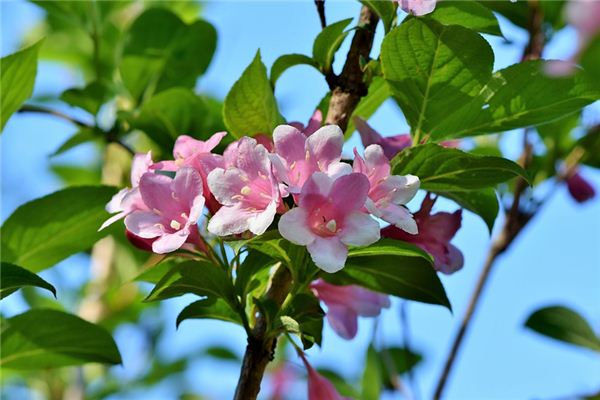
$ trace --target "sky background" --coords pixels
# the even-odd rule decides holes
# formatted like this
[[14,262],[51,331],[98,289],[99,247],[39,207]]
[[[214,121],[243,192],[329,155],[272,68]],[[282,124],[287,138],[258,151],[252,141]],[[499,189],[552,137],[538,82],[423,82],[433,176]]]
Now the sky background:
[[[600,329],[600,203],[598,198],[582,206],[574,202],[562,186],[505,255],[500,258],[486,288],[447,387],[446,399],[554,399],[577,394],[591,393],[600,389],[600,358],[589,351],[552,341],[525,330],[522,325],[532,311],[543,306],[559,304],[574,308],[590,321],[597,333]],[[259,48],[268,68],[279,55],[290,53],[310,54],[313,40],[321,28],[312,1],[292,2],[221,1],[206,4],[202,16],[217,27],[219,38],[217,52],[208,71],[198,82],[197,90],[223,98]],[[47,169],[51,162],[81,164],[95,161],[92,147],[83,146],[51,160],[48,156],[76,130],[73,126],[50,117],[27,114],[14,116],[7,125],[0,140],[2,191],[1,217],[3,221],[21,204],[59,189],[62,183]],[[411,343],[425,358],[415,371],[420,397],[425,399],[431,396],[449,347],[478,275],[489,244],[487,228],[477,216],[465,211],[462,228],[452,242],[465,253],[465,267],[459,273],[441,277],[454,309],[454,316],[441,307],[409,302],[408,309]],[[157,349],[166,359],[214,344],[227,344],[241,355],[246,341],[243,329],[215,321],[187,321],[175,332],[175,316],[194,298],[184,297],[163,302],[161,312],[168,323],[167,333]],[[287,71],[278,81],[276,94],[283,115],[289,120],[306,121],[327,89],[323,78],[315,70],[302,66]],[[373,320],[362,319],[359,326],[359,335],[352,341],[341,340],[327,327],[324,333],[323,347],[309,350],[313,365],[334,368],[347,378],[357,377],[362,372],[364,352],[372,334]],[[186,384],[212,399],[230,399],[237,381],[238,365],[210,360],[198,360],[185,375]],[[1,25],[1,55],[9,54],[21,46],[23,37],[44,14],[37,7],[22,1],[0,1]],[[124,326],[115,333],[125,366],[113,367],[115,372],[127,380],[144,370],[142,342],[134,326]],[[82,82],[80,77],[54,63],[41,62],[34,94],[57,94]],[[496,51],[495,70],[518,62],[526,37],[525,33],[501,18],[502,29],[511,46],[499,38],[486,36]],[[89,263],[85,256],[73,256],[41,274],[59,288],[81,284],[89,275]],[[387,101],[369,122],[384,135],[408,132],[406,122],[393,102]],[[391,309],[383,312],[377,342],[388,345],[401,345],[403,336],[399,316],[399,301],[395,300]],[[546,58],[565,58],[572,54],[577,39],[572,29],[565,29],[555,36],[545,52]],[[326,7],[328,23],[359,15],[359,2],[329,0]],[[142,393],[145,399],[171,399],[174,382],[168,382],[151,391]],[[2,303],[2,313],[9,316],[25,311],[25,304],[16,295]],[[510,156],[518,154],[519,133],[506,134],[503,147]],[[600,189],[600,171],[583,168],[584,175]],[[587,122],[600,122],[598,104],[583,116]],[[438,201],[437,210],[454,210],[456,206],[448,201]],[[350,43],[347,39],[335,64],[339,68]],[[294,398],[304,399],[306,388],[299,382]],[[347,154],[360,143],[355,137],[344,147]],[[408,205],[414,212],[419,208],[421,196]],[[376,56],[382,38],[381,26],[374,47]],[[113,398],[139,398],[142,392]],[[292,357],[292,363],[302,375],[298,360]],[[75,115],[74,109],[62,108]]]

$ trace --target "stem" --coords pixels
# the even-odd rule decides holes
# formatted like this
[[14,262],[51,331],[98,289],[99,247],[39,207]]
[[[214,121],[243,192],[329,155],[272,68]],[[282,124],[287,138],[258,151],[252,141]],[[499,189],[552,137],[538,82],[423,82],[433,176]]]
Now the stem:
[[[363,81],[363,73],[360,67],[360,57],[368,58],[373,44],[373,40],[378,18],[368,7],[362,6],[358,25],[361,27],[355,32],[347,58],[341,75],[335,78],[336,85],[333,89],[326,123],[339,125],[344,131],[351,115],[361,98],[367,94],[368,88]],[[255,400],[260,390],[260,386],[267,364],[272,360],[278,337],[267,336],[267,319],[260,313],[254,328],[248,338],[248,343],[242,364],[240,376],[233,400]],[[274,301],[278,306],[282,305],[292,286],[292,278],[291,274],[285,265],[281,265],[274,274],[271,285],[266,294],[266,298]],[[328,82],[333,83],[330,79],[326,77]]]
[[320,20],[321,28],[324,29],[327,25],[325,13],[325,0],[314,0]]
[[[493,267],[499,255],[507,249],[536,213],[525,213],[520,210],[520,199],[527,186],[527,182],[519,177],[515,185],[512,205],[506,214],[506,219],[502,230],[492,244],[488,252],[476,285],[470,299],[469,303],[451,347],[435,390],[433,398],[437,400],[442,397],[445,387],[458,353],[464,340],[465,335],[470,325],[484,288],[488,281]],[[542,29],[543,13],[539,4],[539,0],[529,0],[530,15],[529,24],[529,40],[521,60],[540,59],[546,41]],[[532,147],[528,140],[528,129],[524,130],[524,148],[519,160],[524,169],[528,167],[532,153]]]
[[59,111],[40,106],[28,104],[24,104],[18,111],[19,113],[28,112],[32,112],[46,114],[54,116],[69,122],[82,128],[88,128],[92,129],[95,128],[91,125],[76,118],[70,116]]

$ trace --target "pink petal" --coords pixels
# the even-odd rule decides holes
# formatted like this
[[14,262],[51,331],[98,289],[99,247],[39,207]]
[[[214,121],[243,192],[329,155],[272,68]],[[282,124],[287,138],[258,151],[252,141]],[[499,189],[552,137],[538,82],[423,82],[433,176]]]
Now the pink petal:
[[122,201],[123,200],[130,190],[129,188],[123,188],[112,197],[110,201],[106,204],[105,209],[108,213],[115,213],[123,210],[122,203],[121,205]]
[[444,263],[440,263],[438,266],[439,271],[445,274],[451,274],[459,270],[463,267],[464,263],[464,258],[462,252],[458,248],[451,244],[448,244],[447,249],[448,252],[446,256],[447,261]]
[[121,212],[112,216],[103,223],[98,230],[99,231],[100,231],[111,225],[117,221],[125,217],[129,214],[125,212]]
[[257,235],[263,234],[269,227],[273,221],[276,213],[277,205],[277,201],[271,201],[265,210],[255,213],[248,221],[248,229],[253,233]]
[[164,254],[172,252],[180,248],[184,244],[188,237],[189,233],[182,230],[169,234],[165,233],[158,239],[152,243],[152,249],[154,253],[160,254]]
[[421,16],[432,12],[435,8],[436,4],[436,0],[399,0],[400,5],[403,11],[417,16]]
[[382,183],[382,187],[387,191],[392,193],[391,199],[394,204],[406,204],[413,199],[420,187],[420,182],[419,178],[413,175],[407,175],[403,176],[397,175],[392,175]]
[[197,171],[190,167],[183,167],[177,171],[176,175],[171,184],[174,193],[178,200],[179,201],[191,207],[196,197],[202,195],[203,189],[203,183],[200,175]]
[[566,181],[569,193],[570,193],[573,199],[579,203],[585,202],[595,197],[595,190],[593,186],[580,174],[576,172],[569,177],[568,177]]
[[341,241],[346,245],[363,246],[369,245],[379,240],[380,236],[380,227],[378,223],[367,214],[359,211],[355,211],[348,215],[347,215],[343,223],[343,227],[339,235]]
[[352,286],[353,290],[353,296],[352,307],[358,315],[365,317],[371,317],[378,316],[381,312],[381,308],[389,308],[391,304],[388,296],[368,290],[359,286]]
[[269,159],[267,150],[262,145],[257,144],[256,140],[244,136],[239,142],[237,154],[237,158],[235,164],[238,168],[246,173],[251,178],[259,176],[259,174],[266,175],[271,175],[271,164]]
[[245,232],[249,227],[249,219],[255,215],[242,209],[239,203],[230,207],[221,207],[210,220],[207,228],[210,233],[220,236],[226,236]]
[[278,224],[278,230],[283,237],[293,243],[299,245],[307,245],[315,240],[315,235],[310,229],[307,224],[308,214],[306,210],[299,207],[295,207],[283,214]]
[[340,270],[344,267],[347,257],[348,251],[345,245],[336,237],[325,238],[317,236],[313,242],[307,245],[307,249],[310,254],[312,259],[316,266],[329,273],[334,273]]
[[344,141],[343,133],[337,125],[328,125],[319,129],[306,140],[307,149],[310,151],[311,155],[315,157],[319,164],[321,169],[327,168],[328,163],[340,161],[341,157],[342,148]]
[[355,337],[357,333],[358,326],[357,322],[358,318],[357,314],[348,307],[341,305],[332,305],[328,307],[326,316],[331,327],[339,336],[347,340],[349,340]]
[[163,215],[170,216],[179,215],[179,209],[175,203],[171,186],[173,179],[165,175],[150,173],[146,173],[141,178],[139,187],[143,201],[151,210],[160,210]]
[[335,180],[331,188],[330,193],[334,194],[333,203],[338,209],[340,213],[344,214],[361,209],[364,207],[370,187],[369,182],[366,176],[360,173],[352,173],[340,177]]
[[309,120],[308,124],[307,125],[303,130],[304,135],[308,137],[318,130],[321,126],[323,118],[321,110],[317,109],[313,114]]
[[311,175],[302,188],[302,191],[299,197],[298,206],[309,209],[318,207],[322,204],[324,200],[323,198],[329,196],[334,180],[326,174],[321,172],[316,172]]
[[405,207],[398,205],[390,203],[385,208],[381,208],[377,210],[377,216],[384,220],[409,233],[415,235],[419,232],[417,224],[412,215]]
[[144,154],[137,154],[133,157],[131,169],[131,181],[132,187],[138,186],[142,175],[149,171],[152,164],[151,150]]
[[370,145],[365,149],[364,154],[365,164],[367,168],[370,182],[375,183],[390,176],[390,163],[388,158],[384,154],[383,148],[379,145],[375,144],[376,145]]
[[135,211],[127,216],[125,219],[125,225],[128,230],[137,236],[145,239],[157,237],[163,235],[163,230],[161,227],[162,221],[161,217],[152,212],[140,211]]
[[377,144],[381,141],[382,137],[379,133],[375,130],[363,119],[359,117],[354,117],[353,120],[355,126],[360,135],[363,146],[366,147],[372,144]]
[[207,180],[209,189],[218,202],[225,206],[234,206],[238,201],[234,199],[241,193],[242,189],[246,184],[245,174],[240,170],[236,168],[231,168],[226,171],[218,167],[209,174]]

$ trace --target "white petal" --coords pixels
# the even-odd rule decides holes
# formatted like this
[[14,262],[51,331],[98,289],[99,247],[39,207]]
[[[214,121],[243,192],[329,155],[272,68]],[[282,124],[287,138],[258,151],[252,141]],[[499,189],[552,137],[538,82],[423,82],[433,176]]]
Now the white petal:
[[306,210],[300,207],[296,207],[283,214],[278,224],[278,228],[280,233],[284,238],[297,245],[307,245],[313,242],[316,236],[309,228],[306,223],[308,216]]
[[210,233],[219,236],[226,236],[245,232],[248,228],[249,224],[248,220],[254,215],[247,212],[243,212],[239,204],[231,207],[221,207],[210,220],[207,228]]
[[420,181],[418,177],[413,175],[397,176],[399,175],[391,175],[384,183],[385,187],[390,186],[390,189],[394,189],[392,196],[392,202],[395,204],[407,204],[416,194],[420,186]]
[[348,250],[338,237],[324,238],[316,235],[315,241],[307,245],[307,249],[311,255],[313,262],[321,269],[329,273],[334,273],[340,270],[344,267],[347,258]]
[[342,162],[334,162],[329,165],[327,171],[327,175],[333,179],[334,180],[341,176],[346,175],[347,175],[353,172],[352,166],[350,164]]
[[360,212],[353,212],[346,217],[345,219],[343,228],[339,235],[341,240],[344,244],[358,246],[365,246],[374,243],[380,239],[380,227],[378,223],[367,214]]
[[253,233],[257,235],[261,235],[266,231],[273,221],[276,213],[276,202],[272,201],[265,210],[259,213],[255,213],[253,217],[248,220],[248,224],[249,230]]

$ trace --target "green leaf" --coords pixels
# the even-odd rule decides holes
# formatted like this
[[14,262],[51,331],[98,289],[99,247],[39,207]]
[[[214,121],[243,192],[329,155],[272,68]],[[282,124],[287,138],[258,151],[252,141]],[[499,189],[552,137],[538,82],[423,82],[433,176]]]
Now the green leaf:
[[367,6],[378,15],[382,22],[384,27],[384,32],[387,34],[390,30],[394,22],[397,18],[397,7],[396,3],[391,1],[371,0],[361,0],[361,3]]
[[234,351],[227,347],[221,346],[212,346],[205,349],[203,353],[211,357],[222,360],[230,361],[234,361],[238,362],[241,361],[239,356]]
[[583,317],[573,310],[562,306],[552,306],[539,309],[529,316],[525,324],[526,327],[540,334],[560,341],[587,348],[595,351],[600,352],[600,339],[594,332],[590,325]]
[[0,364],[3,368],[24,370],[28,369],[39,370],[66,366],[79,365],[91,362],[110,364],[118,364],[122,362],[117,346],[108,332],[103,328],[70,314],[60,311],[48,309],[34,309],[3,321],[3,328],[1,338],[2,353],[0,359]]
[[515,177],[520,176],[528,181],[528,175],[519,165],[507,159],[499,157],[470,154],[454,148],[447,148],[434,144],[426,144],[405,149],[392,160],[392,174],[401,175],[411,174],[419,177],[422,189],[434,191],[456,191],[489,188]]
[[252,289],[252,280],[255,274],[275,264],[277,261],[271,257],[258,251],[253,250],[249,250],[246,257],[237,270],[235,284],[235,288],[238,295],[243,296],[249,293]]
[[596,168],[600,168],[600,127],[596,127],[588,131],[586,135],[582,136],[577,142],[577,147],[586,151],[581,161],[583,163],[592,167]]
[[551,77],[544,73],[546,61],[532,60],[516,64],[496,72],[486,86],[477,97],[450,113],[448,118],[430,132],[432,137],[438,139],[445,137],[461,137],[480,134],[493,133],[551,122],[576,112],[600,98],[600,92],[580,70],[571,76],[559,77]]
[[117,190],[113,187],[101,186],[83,186],[65,189],[27,203],[19,207],[5,222],[2,227],[1,248],[2,261],[14,263],[34,272],[43,270],[76,253],[87,250],[97,241],[106,235],[106,231],[97,232],[100,226],[109,216],[103,208]]
[[382,374],[380,357],[377,351],[370,345],[367,350],[364,372],[362,378],[362,391],[360,399],[363,400],[379,400],[382,389],[381,381]]
[[171,151],[178,136],[185,134],[201,139],[206,139],[215,132],[208,131],[206,123],[207,106],[203,99],[194,94],[191,90],[184,88],[174,88],[163,91],[154,96],[143,105],[138,116],[132,123],[134,128],[143,130],[151,139],[167,152]]
[[311,292],[302,292],[295,295],[284,309],[281,311],[279,321],[282,327],[288,332],[297,334],[302,340],[305,349],[309,348],[315,343],[320,346],[322,341],[323,319],[325,314],[320,306],[319,299]]
[[53,285],[52,285],[37,275],[28,270],[13,264],[2,262],[0,265],[0,299],[5,298],[17,290],[25,286],[33,286],[43,288],[50,291],[56,298],[56,290]]
[[37,70],[38,50],[43,41],[39,41],[33,45],[0,59],[0,69],[2,72],[0,80],[0,93],[2,93],[0,111],[0,131],[3,130],[6,123],[12,114],[18,110],[25,100],[26,100],[32,95]]
[[102,178],[101,166],[84,166],[64,164],[52,164],[50,168],[53,174],[60,178],[61,181],[67,186],[100,185]]
[[243,325],[240,317],[224,299],[206,298],[192,303],[184,308],[178,316],[176,321],[177,327],[186,319],[215,319]]
[[50,155],[51,157],[56,156],[65,152],[81,144],[98,139],[98,137],[93,129],[87,128],[80,128],[74,135],[69,138],[62,144]]
[[490,189],[485,189],[465,191],[437,192],[436,193],[452,200],[462,207],[480,216],[487,226],[490,233],[491,234],[499,209],[499,203],[494,189],[488,188]]
[[307,65],[315,68],[318,70],[318,66],[314,60],[308,56],[301,54],[287,54],[279,57],[273,64],[271,68],[270,75],[270,81],[272,86],[275,87],[276,82],[283,73],[288,69],[294,66],[301,65]]
[[367,121],[391,95],[389,87],[384,79],[380,77],[375,77],[369,87],[367,95],[361,99],[354,111],[350,119],[345,133],[345,137],[348,138],[356,129],[353,121],[353,117],[357,116]]
[[335,274],[323,274],[323,278],[335,284],[356,284],[375,291],[426,303],[442,305],[450,309],[451,307],[442,284],[433,268],[433,260],[428,254],[416,246],[400,241],[389,239],[383,239],[370,246],[350,249],[345,268]]
[[390,86],[392,94],[400,106],[411,127],[412,131],[418,134],[431,132],[450,114],[449,110],[454,110],[458,104],[463,104],[476,96],[490,79],[494,57],[491,47],[482,37],[472,30],[456,25],[446,26],[426,18],[412,18],[391,31],[383,40],[381,52],[381,62],[384,76]]
[[597,87],[600,87],[600,35],[597,35],[587,46],[581,57],[580,62],[586,73],[590,78],[591,81],[596,83]]
[[126,35],[123,51],[123,59],[120,70],[123,81],[136,101],[143,95],[147,89],[150,93],[159,92],[174,87],[193,88],[198,77],[206,71],[216,49],[217,34],[215,28],[206,21],[198,20],[189,25],[185,24],[179,17],[172,12],[163,8],[150,8],[144,12],[134,21]]
[[[389,347],[379,350],[378,352],[381,358],[381,365],[382,371],[385,371],[388,378],[394,375],[404,374],[412,369],[422,360],[422,356],[409,349],[401,347]],[[389,381],[387,381],[385,385],[389,387]]]
[[459,25],[473,30],[479,32],[499,36],[503,36],[497,19],[490,9],[474,1],[458,1],[454,2],[439,2],[436,6],[435,11],[427,16],[445,25]]
[[270,82],[267,76],[266,68],[261,59],[259,50],[252,62],[245,70],[226,96],[223,112],[224,120],[229,132],[236,137],[251,136],[261,133],[271,136],[274,127],[284,120],[280,115]]
[[348,34],[348,31],[344,31],[351,22],[353,18],[349,18],[336,22],[325,27],[317,36],[313,44],[313,58],[324,73],[328,73],[330,71],[334,56]]
[[59,99],[73,106],[78,107],[94,115],[97,114],[100,108],[108,99],[110,95],[109,88],[106,84],[96,81],[95,81],[82,88],[74,88],[66,90],[61,95]]
[[215,265],[205,261],[187,261],[177,265],[159,281],[144,301],[156,301],[179,296],[190,293],[200,296],[206,296],[217,299],[222,298],[234,305],[234,293],[233,286],[228,276],[222,269]]

